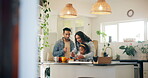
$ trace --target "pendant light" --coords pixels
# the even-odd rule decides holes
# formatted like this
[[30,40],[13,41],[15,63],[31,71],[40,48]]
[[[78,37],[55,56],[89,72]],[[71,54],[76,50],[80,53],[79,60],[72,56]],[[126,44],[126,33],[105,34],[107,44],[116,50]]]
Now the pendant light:
[[63,9],[60,14],[60,17],[65,18],[76,18],[77,16],[77,12],[73,7],[71,3],[68,3]]
[[91,13],[92,14],[111,14],[112,12],[111,13],[111,8],[109,4],[108,3],[107,4],[105,0],[99,0],[92,6]]

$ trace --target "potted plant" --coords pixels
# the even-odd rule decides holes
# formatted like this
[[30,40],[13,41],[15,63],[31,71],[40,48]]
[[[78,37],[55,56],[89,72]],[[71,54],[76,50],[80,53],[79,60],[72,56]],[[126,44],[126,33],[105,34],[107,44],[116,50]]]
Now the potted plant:
[[136,51],[134,46],[131,45],[127,46],[121,45],[123,46],[121,46],[118,48],[124,50],[123,55],[125,53],[129,56],[135,56],[135,55],[137,51]]
[[102,49],[103,50],[102,55],[104,57],[108,57],[110,55],[106,53],[106,49],[109,49],[107,48],[111,49],[111,58],[112,56],[112,48],[111,48],[109,43],[106,43],[106,38],[107,34],[105,32],[97,31],[96,30],[97,35],[101,36],[103,41],[104,45]]
[[106,45],[106,38],[104,37],[108,36],[104,33],[106,32],[96,31],[97,35],[100,35],[98,36],[102,37],[102,39],[104,43],[103,47],[104,46],[102,49],[103,51],[103,57],[105,53],[104,52]]
[[98,31],[96,31],[97,35],[102,36],[102,39],[105,45],[106,39],[105,37],[108,35],[104,32]]
[[138,41],[139,44],[141,43],[141,45],[138,45],[137,46],[142,53],[148,53],[148,44],[144,44],[145,41]]
[[148,58],[148,44],[144,44],[145,41],[138,41],[139,44],[137,46],[142,53],[140,56],[140,59],[143,60],[147,60]]
[[116,60],[120,60],[120,55],[118,54],[116,54]]

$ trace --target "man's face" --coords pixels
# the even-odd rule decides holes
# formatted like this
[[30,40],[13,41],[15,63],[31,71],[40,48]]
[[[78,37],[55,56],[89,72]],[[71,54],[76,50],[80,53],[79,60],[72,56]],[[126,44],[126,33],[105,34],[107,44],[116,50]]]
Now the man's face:
[[63,35],[65,39],[67,39],[68,40],[70,36],[71,32],[69,31],[64,31]]

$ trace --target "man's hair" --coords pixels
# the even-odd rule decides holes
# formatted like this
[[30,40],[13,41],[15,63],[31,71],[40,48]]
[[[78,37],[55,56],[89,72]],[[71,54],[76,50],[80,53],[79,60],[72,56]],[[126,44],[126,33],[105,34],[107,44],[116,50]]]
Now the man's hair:
[[64,28],[63,30],[63,34],[65,31],[70,31],[71,33],[71,29],[69,28]]

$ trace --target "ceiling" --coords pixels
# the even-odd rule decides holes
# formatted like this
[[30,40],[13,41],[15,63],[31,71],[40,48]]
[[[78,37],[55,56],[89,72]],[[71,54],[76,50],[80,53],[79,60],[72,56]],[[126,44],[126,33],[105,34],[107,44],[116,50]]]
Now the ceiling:
[[[50,4],[51,12],[51,14],[55,15],[59,15],[60,11],[64,8],[67,3],[72,3],[74,8],[76,9],[79,16],[95,17],[102,16],[100,15],[96,15],[90,14],[91,9],[92,5],[98,0],[49,0]],[[117,12],[121,14],[120,12],[124,11],[124,10],[126,11],[131,8],[135,9],[139,8],[148,7],[146,6],[145,6],[147,1],[148,0],[142,0],[144,1],[138,0],[106,0],[107,3],[111,6],[112,12],[112,13],[117,14]],[[139,10],[141,9],[137,9]]]
[[[64,8],[67,3],[72,3],[74,8],[77,10],[79,16],[85,16],[92,17],[96,17],[96,15],[94,15],[90,14],[90,10],[92,5],[93,4],[98,0],[49,0],[50,4],[50,7],[52,12],[51,13],[55,15],[58,15],[63,8]],[[107,1],[109,0],[105,0]]]

